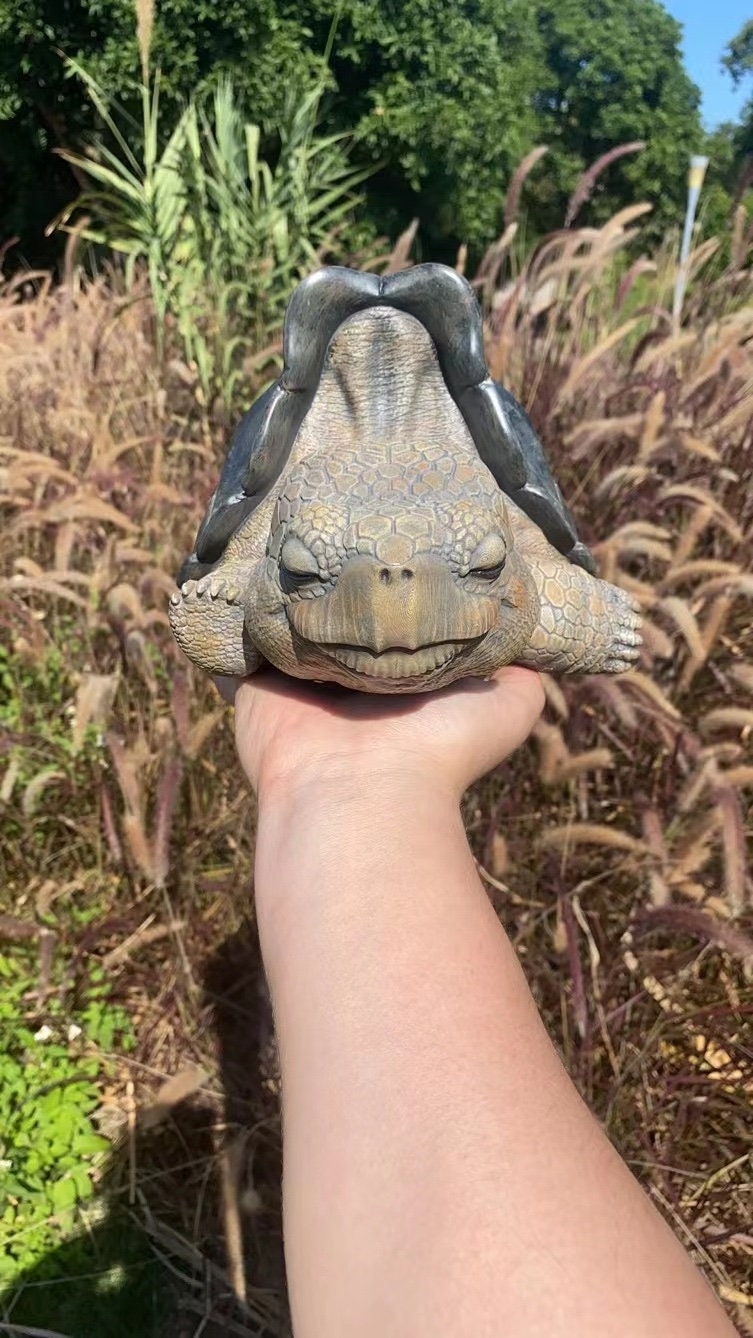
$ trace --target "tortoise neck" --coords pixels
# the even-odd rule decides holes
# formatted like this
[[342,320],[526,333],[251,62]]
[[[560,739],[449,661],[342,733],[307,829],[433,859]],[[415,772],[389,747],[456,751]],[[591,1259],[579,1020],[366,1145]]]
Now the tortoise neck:
[[394,446],[437,444],[446,453],[476,455],[471,436],[443,378],[432,340],[422,325],[411,316],[388,307],[368,309],[344,322],[330,343],[317,392],[297,438],[294,454],[299,461],[315,455],[367,451],[375,462],[391,463]]

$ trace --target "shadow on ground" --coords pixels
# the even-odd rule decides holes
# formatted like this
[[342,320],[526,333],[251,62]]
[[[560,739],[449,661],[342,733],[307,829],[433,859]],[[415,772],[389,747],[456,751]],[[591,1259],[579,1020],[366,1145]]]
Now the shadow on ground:
[[286,1338],[289,1332],[285,1295],[280,1212],[281,1167],[276,1068],[270,1009],[254,925],[246,923],[211,955],[203,969],[203,995],[207,1023],[217,1047],[219,1092],[205,1090],[171,1107],[155,1128],[126,1128],[103,1176],[101,1196],[84,1216],[79,1233],[14,1282],[0,1299],[0,1334],[49,1338],[214,1338],[234,1334],[247,1338]]

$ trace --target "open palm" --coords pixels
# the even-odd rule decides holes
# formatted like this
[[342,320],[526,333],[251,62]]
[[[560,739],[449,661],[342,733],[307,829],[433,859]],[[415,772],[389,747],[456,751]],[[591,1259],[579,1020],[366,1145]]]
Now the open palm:
[[304,684],[271,670],[238,683],[223,679],[217,683],[224,695],[236,702],[236,739],[240,760],[254,788],[264,793],[279,789],[295,791],[299,786],[331,778],[344,786],[370,774],[384,776],[400,771],[430,777],[458,796],[474,780],[498,764],[526,738],[542,710],[544,695],[537,673],[515,666],[503,669],[489,681],[467,680],[437,692],[407,697],[372,696],[343,689]]

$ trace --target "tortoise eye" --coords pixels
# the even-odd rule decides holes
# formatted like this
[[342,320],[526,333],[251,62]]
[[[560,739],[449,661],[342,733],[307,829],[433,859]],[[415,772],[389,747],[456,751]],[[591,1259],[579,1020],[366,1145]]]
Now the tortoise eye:
[[283,545],[280,557],[281,572],[296,584],[302,584],[314,581],[319,579],[319,565],[315,556],[300,539],[292,535]]
[[468,574],[478,579],[492,581],[500,575],[505,565],[507,554],[507,548],[503,539],[498,534],[490,534],[483,539],[471,556]]

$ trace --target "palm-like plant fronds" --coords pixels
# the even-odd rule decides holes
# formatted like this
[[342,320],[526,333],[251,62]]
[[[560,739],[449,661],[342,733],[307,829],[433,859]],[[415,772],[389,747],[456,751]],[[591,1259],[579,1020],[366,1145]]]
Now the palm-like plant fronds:
[[[56,226],[75,227],[80,235],[124,255],[129,284],[139,266],[146,267],[155,308],[158,345],[163,348],[167,314],[172,314],[187,361],[195,367],[205,404],[215,395],[230,401],[245,348],[258,345],[280,322],[290,289],[305,272],[338,253],[338,234],[357,201],[356,191],[371,169],[352,166],[346,135],[321,136],[317,129],[323,81],[302,95],[290,89],[279,125],[265,128],[267,139],[276,138],[280,147],[273,165],[262,156],[262,127],[246,121],[232,81],[222,77],[210,94],[189,100],[170,135],[160,148],[159,74],[140,86],[142,125],[135,128],[124,108],[109,104],[104,91],[80,64],[69,60],[69,69],[82,79],[107,132],[86,155],[62,149],[62,155],[94,182],[56,221]],[[91,219],[83,227],[72,222],[84,212]]]

